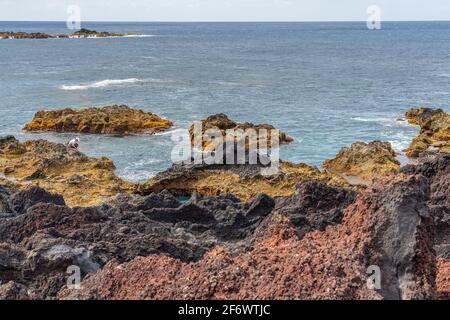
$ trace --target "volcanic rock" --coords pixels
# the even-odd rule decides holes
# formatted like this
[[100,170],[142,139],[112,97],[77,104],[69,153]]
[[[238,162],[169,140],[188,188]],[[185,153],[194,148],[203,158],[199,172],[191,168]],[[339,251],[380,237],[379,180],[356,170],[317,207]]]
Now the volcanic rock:
[[[101,270],[84,279],[81,290],[72,291],[63,289],[59,294],[59,298],[96,299],[430,299],[436,297],[436,259],[433,247],[433,221],[427,206],[427,197],[429,190],[428,179],[421,174],[412,176],[400,175],[391,181],[383,180],[375,183],[372,187],[357,198],[356,202],[345,209],[342,224],[330,225],[323,231],[318,230],[307,233],[300,239],[293,224],[284,216],[274,213],[255,230],[255,248],[235,254],[226,248],[218,247],[211,250],[197,262],[187,263],[168,257],[157,256],[139,257],[125,263],[111,261]],[[368,286],[368,269],[381,271],[381,287]],[[348,200],[336,190],[327,190],[328,200],[335,198],[337,207],[343,207]],[[306,196],[314,196],[315,186],[306,184],[298,190]],[[319,206],[316,211],[327,210],[327,203]],[[305,200],[304,208],[310,207]]]
[[429,209],[434,217],[435,227],[435,244],[434,248],[438,256],[450,260],[450,154],[438,154],[433,156],[419,158],[419,164],[415,165],[406,165],[401,171],[406,174],[411,175],[422,175],[428,178],[430,186],[430,190],[428,204]]
[[63,34],[57,35],[52,35],[44,33],[39,32],[35,33],[19,32],[0,32],[0,39],[39,39],[60,38],[68,38],[68,35]]
[[44,111],[38,111],[31,122],[25,125],[24,129],[28,131],[44,131],[67,132],[76,132],[102,134],[114,134],[121,135],[141,133],[153,134],[162,131],[171,127],[172,123],[168,120],[162,118],[154,114],[140,110],[133,109],[124,105],[114,105],[99,108],[95,107],[76,110],[68,108],[60,110]]
[[388,176],[397,173],[400,168],[400,162],[395,157],[396,155],[389,142],[374,141],[369,143],[357,142],[348,147],[342,149],[334,159],[324,161],[324,168],[332,172],[347,176],[354,176],[359,177],[366,181],[369,181],[374,178]]
[[81,28],[81,29],[75,32],[71,35],[68,37],[75,38],[82,38],[109,37],[122,37],[130,34],[104,32],[106,31],[99,32],[94,30],[90,30],[85,28]]
[[[266,130],[265,136],[266,140],[264,147],[271,148],[271,132],[276,129],[272,125],[264,124],[240,123],[230,119],[224,114],[216,114],[201,121],[201,131],[197,132],[195,124],[192,125],[189,130],[192,144],[200,149],[208,150],[212,150],[216,148],[215,135],[212,135],[208,132],[212,130],[221,135],[224,145],[230,138],[233,143],[236,143],[242,139],[246,139],[241,144],[247,148],[252,147],[256,149],[262,141],[259,135],[263,134],[262,130]],[[292,142],[293,138],[289,137],[283,132],[279,131],[278,138],[279,139],[278,143],[281,144]],[[245,133],[247,129],[252,129],[256,134],[254,141],[235,133]],[[226,134],[228,130],[234,132],[235,134],[231,136]],[[197,147],[197,141],[201,141]]]
[[0,39],[46,39],[69,38],[84,38],[121,37],[131,35],[136,35],[132,33],[112,33],[104,31],[100,32],[83,28],[71,34],[50,34],[39,32],[32,33],[24,32],[12,32],[8,31],[4,32],[0,32]]
[[[169,256],[186,262],[199,260],[206,251],[219,245],[238,252],[252,248],[254,231],[271,212],[274,206],[274,200],[262,194],[253,203],[241,203],[233,196],[223,196],[215,198],[203,198],[198,196],[183,204],[179,202],[166,191],[144,197],[123,194],[113,199],[111,203],[96,207],[83,208],[79,207],[72,208],[54,203],[55,199],[45,195],[42,201],[28,208],[22,214],[0,218],[0,282],[13,281],[24,286],[33,292],[35,298],[45,298],[54,297],[60,289],[66,285],[68,277],[67,268],[71,266],[79,267],[82,277],[97,270],[110,261],[127,262],[138,256],[161,255]],[[36,193],[46,194],[43,190],[36,190],[27,194],[31,200]],[[17,197],[27,203],[25,196]],[[8,202],[16,193],[12,194]]]
[[443,300],[449,300],[450,298],[450,260],[442,259],[438,259],[438,272],[436,282],[437,283],[438,297]]
[[419,136],[415,138],[407,150],[407,155],[411,157],[417,157],[422,153],[426,151],[437,151],[445,153],[450,153],[450,115],[441,109],[419,108],[413,108],[405,114],[410,124],[420,125],[420,132]]
[[[12,136],[0,138],[0,172],[8,166],[15,169],[4,175],[9,179],[13,180],[15,185],[26,188],[33,184],[39,186],[50,192],[62,194],[68,205],[76,205],[87,206],[100,203],[112,196],[128,191],[134,190],[134,184],[123,181],[115,175],[115,167],[111,160],[104,158],[92,158],[85,155],[76,150],[67,147],[61,144],[52,143],[44,140],[34,140],[21,143]],[[83,178],[74,184],[74,175]]]
[[167,170],[158,174],[147,182],[139,186],[138,193],[145,195],[154,192],[159,192],[165,189],[176,195],[184,196],[196,193],[206,196],[212,196],[224,194],[232,194],[243,201],[248,201],[255,198],[258,194],[263,193],[272,197],[279,196],[291,196],[295,191],[295,186],[302,181],[313,180],[322,181],[331,186],[338,186],[351,187],[343,178],[335,174],[321,171],[315,167],[304,164],[295,164],[287,162],[280,162],[278,172],[268,175],[262,174],[265,167],[259,164],[255,165],[227,165],[185,164],[177,163]]
[[331,187],[322,182],[316,181],[307,181],[297,185],[295,193],[289,197],[279,197],[276,207],[281,215],[287,216],[294,226],[296,227],[299,238],[301,238],[306,234],[314,230],[324,231],[328,225],[332,225],[341,224],[344,213],[343,210],[356,200],[356,192],[346,189],[338,187]]

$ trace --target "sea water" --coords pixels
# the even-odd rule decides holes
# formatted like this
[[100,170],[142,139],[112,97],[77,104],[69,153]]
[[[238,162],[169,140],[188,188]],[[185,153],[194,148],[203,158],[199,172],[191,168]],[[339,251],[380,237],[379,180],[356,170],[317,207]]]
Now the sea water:
[[[241,122],[270,123],[294,138],[295,142],[281,147],[281,159],[320,166],[325,159],[334,157],[340,148],[356,141],[382,140],[391,142],[395,149],[403,150],[419,129],[399,120],[410,107],[417,106],[439,107],[449,111],[450,85],[450,22],[384,22],[381,30],[368,30],[365,22],[335,23],[82,23],[84,28],[113,32],[134,32],[142,35],[135,37],[83,39],[0,40],[0,135],[13,134],[21,140],[41,138],[66,143],[74,134],[41,133],[32,134],[21,131],[24,124],[32,119],[36,110],[124,104],[155,113],[174,121],[175,127],[167,132],[151,136],[134,136],[122,137],[81,134],[81,151],[92,156],[105,156],[113,160],[120,176],[133,181],[144,181],[171,165],[171,151],[175,142],[171,141],[171,130],[188,129],[191,123],[217,113],[225,113],[231,118]],[[65,22],[0,22],[0,31],[68,33]]]

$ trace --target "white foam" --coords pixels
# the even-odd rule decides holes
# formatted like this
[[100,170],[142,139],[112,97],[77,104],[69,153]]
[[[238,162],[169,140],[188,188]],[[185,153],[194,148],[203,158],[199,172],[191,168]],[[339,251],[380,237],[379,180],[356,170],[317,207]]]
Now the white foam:
[[153,134],[155,136],[160,136],[171,135],[178,132],[183,133],[188,133],[188,131],[189,130],[180,128],[176,128],[171,130],[165,131],[164,131]]
[[161,84],[166,83],[172,83],[176,82],[171,80],[155,79],[145,79],[130,78],[126,79],[108,79],[96,82],[84,84],[72,85],[61,85],[60,89],[69,91],[76,90],[84,90],[92,88],[100,88],[107,87],[115,85],[129,84],[144,83],[157,83]]
[[70,39],[102,39],[121,38],[139,38],[152,37],[156,37],[156,35],[144,34],[126,34],[128,35],[112,36],[94,36],[96,35],[90,36],[83,36],[81,37],[70,35],[69,36]]
[[105,87],[113,85],[118,85],[126,83],[136,83],[140,81],[139,79],[134,78],[130,78],[128,79],[115,79],[111,80],[109,79],[96,82],[87,84],[71,85],[63,85],[62,84],[61,89],[66,90],[82,90],[92,88],[98,88]]
[[368,118],[360,117],[353,117],[352,120],[362,122],[369,122],[376,123],[380,124],[384,126],[410,126],[410,124],[405,120],[399,117],[400,118],[382,117],[366,117]]

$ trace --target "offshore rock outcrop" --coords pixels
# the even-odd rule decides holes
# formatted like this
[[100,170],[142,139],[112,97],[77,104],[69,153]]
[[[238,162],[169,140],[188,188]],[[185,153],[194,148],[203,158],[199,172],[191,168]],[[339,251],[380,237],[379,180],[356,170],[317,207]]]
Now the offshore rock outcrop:
[[0,171],[10,182],[9,186],[25,188],[31,185],[39,186],[53,193],[62,194],[68,205],[88,206],[101,203],[111,197],[123,192],[133,192],[135,185],[131,183],[124,181],[115,175],[115,167],[112,161],[106,158],[95,158],[89,157],[76,150],[67,147],[61,144],[52,143],[44,140],[35,140],[20,142],[12,136],[0,138]]
[[420,125],[420,133],[418,137],[414,138],[411,144],[407,150],[407,155],[411,157],[418,157],[422,153],[429,151],[437,151],[445,153],[450,153],[450,115],[441,109],[419,108],[414,108],[406,113],[406,117],[411,124]]
[[60,110],[44,111],[38,111],[31,122],[25,125],[24,130],[31,131],[77,132],[86,133],[123,135],[144,133],[153,134],[167,129],[171,127],[172,123],[168,120],[151,113],[131,108],[125,105],[114,105],[112,106],[85,108],[77,110],[68,108]]
[[75,32],[71,35],[69,35],[69,38],[94,38],[115,37],[121,37],[129,35],[133,35],[134,34],[126,33],[118,33],[112,32],[114,33],[102,31],[99,32],[95,30],[90,30],[85,28],[81,28],[81,29]]
[[134,35],[133,34],[102,32],[98,32],[94,30],[91,30],[83,28],[71,34],[50,34],[39,32],[32,33],[24,32],[16,32],[6,31],[0,32],[0,39],[48,39],[81,38],[93,38],[116,37],[121,37],[130,35]]
[[[192,145],[194,145],[205,150],[212,150],[217,147],[214,138],[218,139],[214,135],[210,137],[208,131],[214,130],[215,132],[220,133],[224,144],[230,139],[233,143],[236,143],[242,139],[245,139],[242,144],[247,148],[251,147],[256,148],[258,147],[258,143],[262,142],[259,135],[263,134],[262,130],[266,130],[264,146],[271,147],[271,132],[276,129],[272,125],[266,124],[260,124],[256,125],[251,123],[240,123],[230,119],[224,114],[217,114],[211,116],[206,119],[201,121],[201,131],[197,132],[195,124],[192,125],[189,130]],[[283,132],[279,130],[278,139],[278,143],[281,144],[292,142],[293,138],[288,136]],[[256,134],[255,139],[252,141],[244,134],[247,129],[252,129]],[[227,136],[227,130],[231,130],[235,133],[241,132],[243,135],[234,134],[233,136]],[[197,141],[201,141],[201,145],[196,145]]]
[[192,164],[175,164],[167,170],[157,175],[144,184],[139,186],[138,192],[145,195],[154,192],[159,192],[165,189],[176,195],[184,196],[196,193],[206,196],[213,196],[223,194],[232,194],[243,201],[248,201],[255,198],[258,194],[263,193],[273,197],[278,196],[290,196],[295,192],[295,188],[298,183],[309,180],[314,180],[321,181],[331,186],[336,186],[351,187],[348,183],[338,175],[321,171],[315,167],[304,164],[295,164],[287,162],[280,162],[278,172],[270,175],[266,175],[260,174],[265,167],[260,164],[252,165],[222,165]]
[[[168,257],[157,256],[139,257],[123,264],[112,261],[101,270],[85,279],[80,290],[61,290],[58,298],[97,299],[366,299],[424,299],[436,297],[436,259],[432,246],[432,221],[426,206],[428,187],[426,178],[422,176],[399,177],[393,181],[378,183],[369,191],[359,196],[355,203],[346,208],[342,223],[328,227],[323,231],[310,232],[299,238],[292,222],[275,212],[257,229],[254,249],[236,254],[226,248],[218,247],[210,251],[198,262],[188,263]],[[381,290],[371,290],[366,284],[368,267],[376,264],[381,269]]]
[[400,168],[400,162],[395,158],[396,154],[389,142],[374,141],[369,143],[359,142],[354,143],[349,147],[344,148],[338,153],[334,159],[324,161],[324,168],[332,172],[347,176],[355,176],[367,181],[371,181],[372,179],[392,175],[398,172]]

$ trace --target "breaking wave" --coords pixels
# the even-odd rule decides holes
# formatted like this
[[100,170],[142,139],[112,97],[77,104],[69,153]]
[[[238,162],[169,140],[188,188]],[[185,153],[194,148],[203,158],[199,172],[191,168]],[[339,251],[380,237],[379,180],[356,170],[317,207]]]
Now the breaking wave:
[[66,90],[70,91],[75,90],[84,90],[92,88],[100,88],[112,86],[117,85],[128,84],[151,83],[172,83],[176,82],[171,80],[151,79],[145,79],[130,78],[126,79],[109,79],[91,83],[74,85],[63,85],[60,87],[62,90]]

